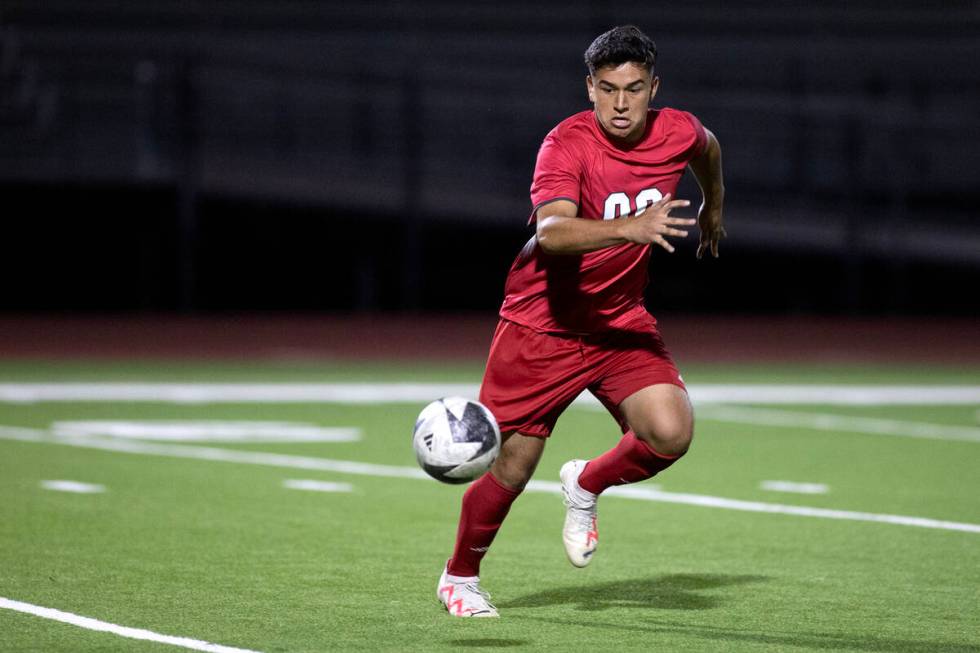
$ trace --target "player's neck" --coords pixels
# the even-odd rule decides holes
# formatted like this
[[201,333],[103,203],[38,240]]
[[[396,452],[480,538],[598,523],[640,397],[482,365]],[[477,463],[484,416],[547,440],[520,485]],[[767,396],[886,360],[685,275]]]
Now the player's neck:
[[636,135],[628,139],[618,137],[608,132],[604,127],[595,111],[592,112],[594,125],[603,138],[611,145],[617,149],[624,150],[629,150],[634,148],[645,139],[648,134],[652,122],[650,118],[650,109],[648,109],[646,118],[642,129],[637,131]]

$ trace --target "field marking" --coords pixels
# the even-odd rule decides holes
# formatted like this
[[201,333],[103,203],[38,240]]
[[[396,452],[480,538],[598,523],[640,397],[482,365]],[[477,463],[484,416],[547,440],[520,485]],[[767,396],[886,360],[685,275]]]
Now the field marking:
[[[65,438],[41,430],[0,426],[0,439],[57,444],[85,448],[137,454],[306,469],[382,477],[422,479],[435,482],[419,468],[364,463],[270,453],[230,450],[207,447],[91,438]],[[831,519],[861,521],[975,533],[980,533],[980,525],[908,516],[859,512],[746,501],[706,495],[667,492],[648,487],[627,487],[621,486],[608,489],[603,495],[662,502],[753,512],[786,514],[790,515]],[[561,486],[558,482],[532,481],[527,486],[527,490],[560,494]]]
[[689,394],[694,402],[721,404],[815,404],[864,406],[897,405],[971,405],[980,404],[980,386],[972,385],[809,385],[805,384],[763,385],[748,384],[728,385],[695,385]]
[[777,480],[765,480],[759,483],[760,489],[769,491],[793,493],[806,494],[827,494],[829,491],[829,486],[821,483],[806,483]]
[[[204,383],[0,383],[0,402],[17,403],[53,402],[141,402],[191,404],[236,403],[339,403],[344,404],[427,403],[438,397],[457,395],[467,397],[478,397],[479,385],[466,383]],[[688,387],[694,403],[750,404],[915,405],[980,405],[980,385],[934,386],[926,385],[824,385],[702,384]],[[589,393],[584,393],[574,402],[579,406],[600,406],[599,402]]]
[[440,396],[478,396],[479,386],[471,384],[363,383],[263,383],[259,384],[241,383],[0,383],[0,402],[23,403],[76,401],[97,402],[146,402],[188,404],[233,403],[328,403],[361,404],[429,402]]
[[59,435],[72,436],[104,436],[148,440],[230,442],[350,442],[359,440],[362,434],[358,428],[334,427],[323,427],[311,424],[287,422],[243,421],[223,421],[125,420],[90,420],[86,421],[58,421],[51,424],[51,430]]
[[815,430],[860,433],[941,440],[980,442],[980,428],[972,426],[963,426],[823,413],[815,413],[770,409],[728,406],[711,406],[698,410],[695,417],[703,420],[742,423],[756,425],[814,429]]
[[382,477],[430,479],[420,468],[403,467],[264,452],[259,452],[180,444],[172,444],[97,437],[61,436],[44,430],[16,427],[0,426],[0,439],[57,444],[105,451],[258,465]]
[[290,489],[323,492],[351,492],[353,489],[352,485],[345,483],[330,482],[307,479],[288,479],[283,481],[283,487]]
[[119,625],[71,613],[0,597],[0,608],[7,609],[69,624],[91,630],[105,632],[132,639],[151,641],[209,653],[259,653],[257,651],[222,645],[194,639],[160,634],[152,631]]
[[[620,486],[610,488],[604,492],[603,496],[617,496],[627,498],[749,512],[780,514],[828,519],[872,522],[915,527],[975,533],[980,533],[980,524],[956,522],[909,516],[861,512],[779,504],[732,499],[707,495],[668,492],[640,487],[627,487]],[[561,484],[556,482],[531,481],[526,487],[527,490],[554,493],[561,493]]]
[[42,480],[40,486],[45,489],[56,491],[87,494],[102,493],[106,491],[105,485],[87,483],[69,480]]

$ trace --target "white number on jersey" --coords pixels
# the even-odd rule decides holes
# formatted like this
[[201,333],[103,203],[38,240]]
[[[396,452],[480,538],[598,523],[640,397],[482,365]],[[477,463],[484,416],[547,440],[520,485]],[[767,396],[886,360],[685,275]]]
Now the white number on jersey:
[[603,219],[606,220],[614,219],[628,214],[631,208],[628,196],[623,191],[610,194],[605,201]]
[[[605,201],[603,220],[610,220],[630,214],[631,206],[629,198],[624,192],[617,192],[609,195]],[[662,193],[656,188],[643,189],[637,196],[635,202],[637,209],[637,214],[641,213],[650,205],[662,199]]]
[[638,215],[644,211],[649,206],[663,198],[662,194],[657,188],[650,188],[642,191],[638,194],[636,199],[637,213]]

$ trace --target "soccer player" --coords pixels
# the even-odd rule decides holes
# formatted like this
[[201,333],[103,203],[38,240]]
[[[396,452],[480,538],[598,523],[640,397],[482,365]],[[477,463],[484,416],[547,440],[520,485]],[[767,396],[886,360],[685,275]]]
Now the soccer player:
[[[642,481],[669,467],[688,450],[693,432],[693,412],[682,380],[659,335],[656,320],[645,310],[643,296],[652,246],[675,251],[668,238],[686,236],[688,227],[697,223],[701,229],[697,257],[708,251],[717,258],[719,240],[726,234],[722,226],[723,182],[719,141],[690,112],[649,108],[661,82],[655,74],[656,45],[635,26],[619,26],[599,36],[585,52],[587,94],[594,107],[565,119],[547,135],[538,153],[531,189],[535,234],[518,255],[508,274],[499,322],[492,341],[480,398],[496,417],[504,434],[501,452],[490,470],[464,492],[455,548],[438,582],[437,594],[452,616],[495,617],[499,614],[479,585],[479,566],[511,506],[532,475],[558,417],[583,389],[592,392],[616,419],[624,435],[615,447],[593,460],[570,460],[559,470],[567,513],[562,534],[567,555],[574,567],[585,567],[595,553],[598,539],[596,509],[598,495],[611,486]],[[696,219],[673,216],[672,211],[690,203],[672,198],[685,168],[692,170],[704,196]]]

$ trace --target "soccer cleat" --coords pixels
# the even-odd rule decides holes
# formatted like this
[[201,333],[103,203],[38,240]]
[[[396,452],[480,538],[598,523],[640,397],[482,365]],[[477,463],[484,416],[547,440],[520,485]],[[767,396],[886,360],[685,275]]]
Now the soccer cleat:
[[499,617],[497,610],[489,601],[490,595],[479,587],[479,577],[471,577],[452,581],[445,568],[437,584],[437,598],[443,603],[450,615],[458,617]]
[[577,482],[588,461],[582,460],[573,460],[564,464],[560,471],[561,486],[566,508],[566,515],[563,531],[563,539],[566,555],[573,566],[580,567],[588,566],[597,547],[598,539],[596,505],[598,496],[581,488]]

